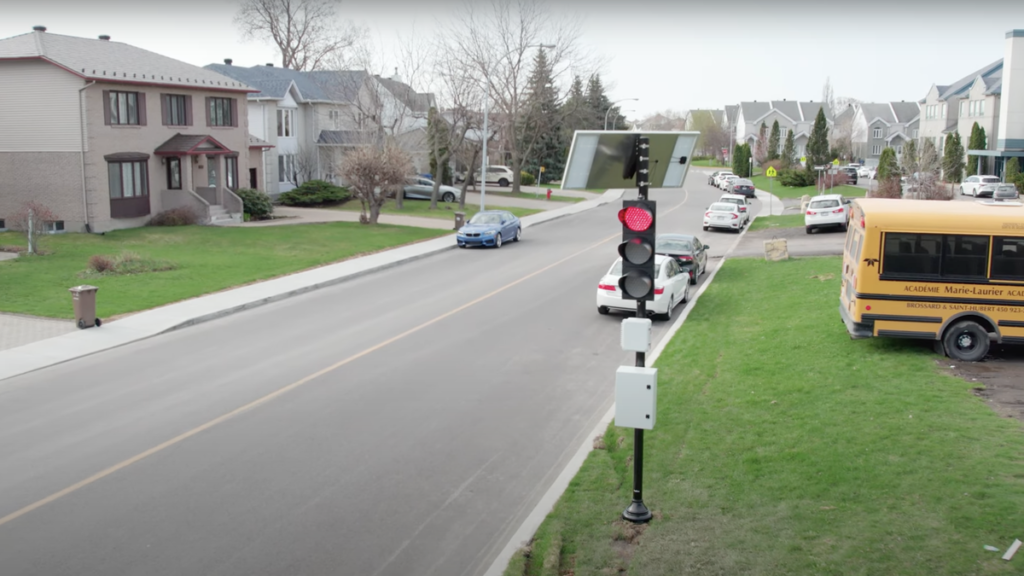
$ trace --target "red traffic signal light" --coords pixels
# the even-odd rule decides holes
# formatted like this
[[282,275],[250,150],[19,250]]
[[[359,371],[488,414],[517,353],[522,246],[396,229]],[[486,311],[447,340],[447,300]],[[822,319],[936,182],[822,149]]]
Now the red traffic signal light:
[[642,232],[648,230],[654,222],[654,215],[648,209],[638,206],[629,206],[619,211],[618,216],[619,220],[630,230],[636,232]]

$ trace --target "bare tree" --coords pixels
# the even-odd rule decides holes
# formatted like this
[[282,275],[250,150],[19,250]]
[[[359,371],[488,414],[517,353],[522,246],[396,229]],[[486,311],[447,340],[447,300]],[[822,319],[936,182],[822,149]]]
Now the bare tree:
[[38,239],[47,233],[46,228],[47,223],[58,219],[51,210],[44,205],[34,201],[28,201],[22,205],[9,221],[12,229],[21,231],[26,236],[27,244],[27,253],[32,254],[37,254],[39,250],[38,245]]
[[276,45],[281,53],[283,67],[303,71],[322,69],[328,62],[346,58],[349,51],[362,41],[366,32],[350,22],[343,26],[337,23],[336,2],[331,0],[243,0],[234,20],[245,37],[271,41]]
[[[521,168],[536,142],[529,134],[526,117],[531,111],[525,106],[533,49],[549,50],[547,60],[551,65],[553,79],[563,78],[571,74],[574,66],[580,66],[580,59],[577,54],[580,31],[579,20],[565,16],[556,17],[548,12],[550,5],[540,0],[491,0],[482,11],[478,3],[467,1],[461,11],[461,17],[446,33],[452,40],[452,46],[475,71],[475,75],[488,86],[492,120],[503,137],[502,144],[509,155],[513,178],[513,192],[519,192]],[[540,48],[541,44],[554,48]]]
[[392,141],[387,141],[380,149],[370,146],[360,147],[347,154],[343,162],[343,173],[351,189],[362,205],[360,223],[376,224],[382,207],[386,201],[390,191],[401,188],[411,168],[408,154]]
[[836,115],[836,99],[833,88],[831,84],[830,77],[827,77],[823,87],[822,98],[822,102],[828,106],[834,118]]
[[931,139],[923,139],[918,161],[918,168],[920,172],[937,175],[941,167],[941,161],[934,144]]
[[294,167],[297,185],[307,181],[321,178],[319,172],[320,172],[319,151],[316,147],[311,147],[304,144],[299,146],[298,152],[294,157]]

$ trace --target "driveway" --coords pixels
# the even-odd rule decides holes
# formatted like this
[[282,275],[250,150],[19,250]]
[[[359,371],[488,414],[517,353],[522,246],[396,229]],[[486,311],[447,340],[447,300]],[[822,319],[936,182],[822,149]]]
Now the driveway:
[[[786,239],[788,252],[791,257],[842,255],[846,236],[844,232],[828,230],[819,230],[810,235],[802,228],[780,228],[752,231],[747,232],[732,253],[730,257],[764,257],[764,241],[775,239]],[[705,233],[705,242],[713,244],[713,236],[709,233]],[[729,234],[723,232],[718,234]]]

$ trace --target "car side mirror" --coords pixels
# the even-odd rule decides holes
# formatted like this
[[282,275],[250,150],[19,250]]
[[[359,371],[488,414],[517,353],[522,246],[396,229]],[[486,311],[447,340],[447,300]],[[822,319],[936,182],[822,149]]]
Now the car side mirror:
[[710,249],[710,246],[708,245],[704,245],[703,250],[706,251]]
[[503,219],[499,222],[503,225],[507,223],[507,221]]

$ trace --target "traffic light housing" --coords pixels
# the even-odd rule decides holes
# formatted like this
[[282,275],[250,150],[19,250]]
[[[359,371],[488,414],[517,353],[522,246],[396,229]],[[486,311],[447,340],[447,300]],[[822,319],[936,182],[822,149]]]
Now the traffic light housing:
[[654,300],[655,279],[656,202],[648,200],[623,200],[623,208],[619,212],[619,219],[622,224],[623,239],[618,248],[622,261],[622,276],[618,282],[624,299],[648,301]]

